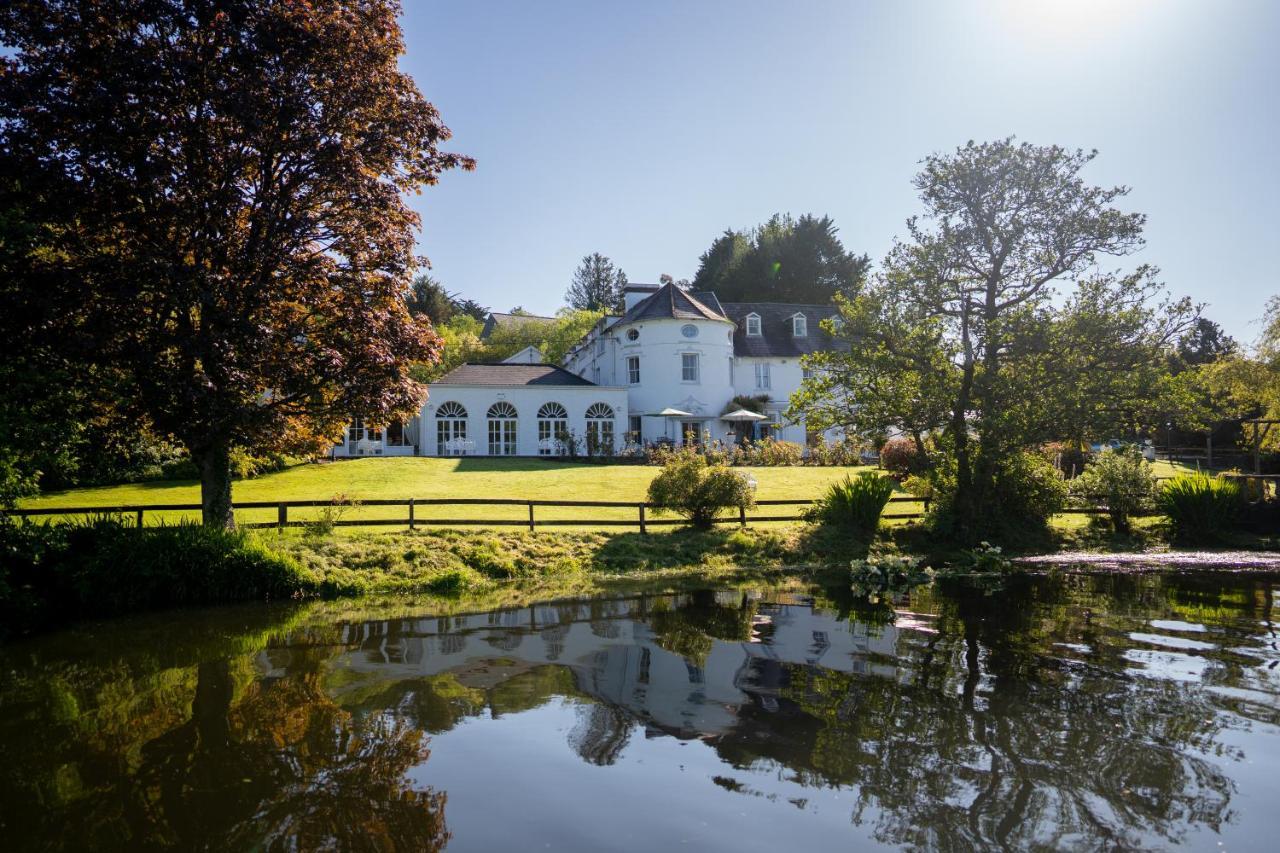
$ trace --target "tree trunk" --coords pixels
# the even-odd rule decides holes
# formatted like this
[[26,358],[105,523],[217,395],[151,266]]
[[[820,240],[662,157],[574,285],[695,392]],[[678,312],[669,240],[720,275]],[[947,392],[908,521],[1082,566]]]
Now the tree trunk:
[[203,449],[198,453],[193,453],[199,466],[201,475],[201,488],[202,518],[204,526],[231,529],[235,526],[232,508],[232,492],[229,443],[223,441],[218,441]]

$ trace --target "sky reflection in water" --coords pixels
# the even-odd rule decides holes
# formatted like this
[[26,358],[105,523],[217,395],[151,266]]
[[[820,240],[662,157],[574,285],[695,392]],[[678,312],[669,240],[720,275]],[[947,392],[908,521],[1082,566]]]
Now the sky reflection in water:
[[846,590],[733,589],[556,602],[500,611],[434,616],[430,605],[392,619],[351,618],[350,608],[321,604],[167,614],[52,635],[0,649],[0,833],[19,849],[514,849],[647,850],[684,844],[707,850],[856,849],[887,845],[944,849],[976,847],[1267,847],[1280,828],[1280,674],[1274,577],[1185,575],[1018,578],[1003,589],[923,588],[890,604],[857,603]]

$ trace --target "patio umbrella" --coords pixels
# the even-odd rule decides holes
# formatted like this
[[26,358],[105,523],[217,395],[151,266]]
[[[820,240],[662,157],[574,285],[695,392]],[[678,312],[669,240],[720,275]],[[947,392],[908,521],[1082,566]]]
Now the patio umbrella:
[[[755,431],[754,424],[758,422],[768,420],[768,416],[747,410],[742,408],[719,416],[721,420],[732,422],[735,426],[735,432],[738,436],[739,443],[747,438],[754,438]],[[746,432],[745,427],[738,427],[743,424],[752,424],[749,436]]]
[[768,420],[768,416],[740,408],[740,409],[721,415],[720,419],[725,421],[740,422],[755,422]]
[[649,417],[662,417],[668,419],[668,424],[667,431],[669,432],[671,418],[692,417],[691,413],[670,407],[668,407],[658,412],[648,414]]

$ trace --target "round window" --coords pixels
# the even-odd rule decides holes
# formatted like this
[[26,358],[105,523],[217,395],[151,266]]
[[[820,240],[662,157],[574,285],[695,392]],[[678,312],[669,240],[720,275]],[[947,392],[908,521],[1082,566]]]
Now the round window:
[[692,324],[687,324],[682,326],[681,333],[685,338],[696,338],[698,335],[698,328]]
[[626,337],[628,341],[636,341],[639,336],[638,330],[633,328],[626,332]]

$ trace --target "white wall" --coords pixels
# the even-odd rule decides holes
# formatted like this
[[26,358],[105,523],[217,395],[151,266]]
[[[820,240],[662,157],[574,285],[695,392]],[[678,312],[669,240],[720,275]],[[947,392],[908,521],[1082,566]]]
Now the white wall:
[[605,403],[614,409],[615,450],[621,450],[627,426],[627,394],[625,389],[609,387],[571,386],[497,386],[434,385],[429,388],[430,396],[422,411],[419,453],[425,456],[445,455],[437,446],[436,412],[443,403],[451,401],[461,404],[467,411],[467,436],[474,444],[468,455],[488,455],[488,408],[498,401],[506,401],[517,409],[517,456],[539,456],[537,418],[540,407],[549,402],[560,403],[568,412],[568,429],[585,443],[586,427],[585,411],[594,403]]
[[[790,397],[800,388],[803,377],[803,368],[799,357],[776,358],[740,357],[735,359],[734,382],[735,395],[757,396],[766,392],[771,400],[766,407],[768,412],[784,414],[789,407]],[[785,440],[805,444],[805,427],[801,424],[789,424],[783,427],[780,437]],[[770,386],[767,390],[756,386],[756,364],[769,364]]]
[[[703,320],[651,319],[635,323],[617,323],[602,334],[595,332],[566,361],[567,370],[588,379],[626,387],[629,410],[634,414],[657,412],[670,407],[689,412],[702,420],[713,439],[728,439],[728,424],[717,419],[734,395],[731,377],[733,323],[726,321]],[[663,418],[645,417],[641,420],[642,440],[651,441],[670,436],[678,440],[681,429],[676,422]],[[684,382],[682,356],[686,353],[698,354],[699,358],[699,376],[696,382]],[[640,383],[630,385],[626,360],[632,356],[640,357]],[[681,330],[690,325],[698,332],[695,337],[685,337]],[[635,341],[630,340],[628,334],[632,329],[638,334]]]

